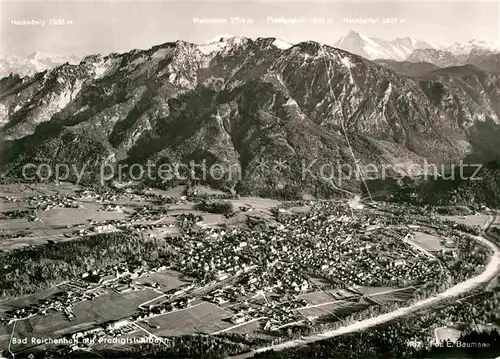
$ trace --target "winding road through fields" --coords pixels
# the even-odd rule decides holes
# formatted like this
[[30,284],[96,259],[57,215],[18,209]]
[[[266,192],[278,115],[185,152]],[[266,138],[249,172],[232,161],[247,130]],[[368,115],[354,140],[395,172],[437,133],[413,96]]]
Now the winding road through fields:
[[333,330],[301,338],[301,339],[287,341],[282,343],[257,349],[253,351],[235,356],[232,358],[251,358],[257,353],[270,350],[274,350],[278,351],[283,349],[295,347],[337,336],[362,330],[385,323],[438,303],[444,300],[456,297],[473,289],[481,284],[489,281],[495,277],[500,272],[500,250],[496,245],[484,237],[484,233],[496,219],[496,215],[491,215],[482,228],[482,235],[472,237],[492,250],[492,254],[489,261],[482,273],[456,285],[439,294],[432,297],[415,302],[409,306],[400,308],[394,311],[376,316],[372,318],[367,319]]

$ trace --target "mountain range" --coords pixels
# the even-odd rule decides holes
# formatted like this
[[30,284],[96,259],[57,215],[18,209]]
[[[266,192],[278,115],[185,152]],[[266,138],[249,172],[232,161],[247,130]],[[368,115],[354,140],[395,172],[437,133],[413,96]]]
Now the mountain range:
[[[340,38],[333,46],[388,66],[392,69],[407,74],[413,75],[422,73],[422,70],[428,70],[431,66],[422,64],[428,64],[440,67],[458,66],[471,64],[487,71],[498,71],[500,63],[500,43],[472,40],[466,43],[455,43],[449,46],[438,47],[427,42],[410,37],[398,38],[391,40],[387,40],[376,37],[370,37],[351,30],[347,35]],[[420,64],[416,66],[412,63]]]
[[10,55],[0,58],[0,78],[7,76],[12,73],[17,74],[22,77],[27,76],[31,76],[36,73],[59,66],[67,62],[71,64],[78,64],[81,59],[76,55],[72,53],[56,54],[50,54],[37,51],[25,57],[14,55]]
[[[239,192],[263,195],[292,189],[297,192],[332,192],[340,187],[359,188],[359,179],[343,183],[327,178],[321,165],[349,164],[354,167],[370,164],[405,167],[428,160],[435,163],[452,163],[473,155],[496,158],[500,151],[497,146],[500,123],[500,75],[471,66],[435,70],[416,78],[401,75],[367,59],[340,49],[310,41],[292,45],[275,38],[257,38],[234,37],[208,44],[199,45],[181,41],[165,43],[146,50],[134,50],[121,54],[87,56],[77,65],[67,64],[24,78],[14,75],[0,79],[0,155],[3,174],[17,176],[25,163],[49,163],[88,164],[89,177],[97,176],[100,164],[165,163],[205,160],[209,163],[238,164],[243,171],[240,179],[231,178],[210,184],[238,188]],[[271,163],[278,159],[287,164],[287,171],[264,171],[260,165],[265,161]],[[304,163],[310,172],[304,177]]]
[[500,57],[500,45],[495,43],[473,40],[465,44],[456,43],[444,49],[416,49],[407,59],[408,62],[424,62],[431,63],[437,66],[442,67],[459,66],[469,64],[474,65],[488,71],[499,71]]
[[[445,67],[472,64],[487,71],[497,71],[500,65],[500,43],[472,40],[466,43],[455,43],[449,46],[439,47],[423,40],[411,37],[405,37],[388,40],[377,37],[372,37],[351,30],[347,35],[339,38],[333,46],[381,64],[399,73],[414,76],[432,68],[429,64],[438,67]],[[78,64],[82,58],[72,53],[50,54],[37,51],[27,56],[8,55],[0,59],[0,78],[7,76],[11,73],[17,74],[22,77],[31,76],[39,72],[59,66],[67,62],[71,64]],[[208,40],[202,44],[218,43],[222,40],[226,41],[234,36],[224,32]],[[283,41],[283,46],[288,47],[293,45]]]
[[398,38],[391,40],[387,40],[377,37],[370,37],[354,31],[351,31],[345,36],[340,37],[338,41],[333,44],[333,46],[358,55],[366,58],[370,60],[383,59],[390,59],[398,61],[405,61],[416,49],[426,49],[435,47],[427,42],[410,37]]

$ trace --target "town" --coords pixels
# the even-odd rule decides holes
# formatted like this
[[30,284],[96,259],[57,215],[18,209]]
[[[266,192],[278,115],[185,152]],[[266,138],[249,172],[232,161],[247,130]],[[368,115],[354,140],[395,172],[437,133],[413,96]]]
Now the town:
[[[168,262],[152,265],[145,261],[129,260],[110,267],[93,268],[54,286],[48,295],[36,300],[4,301],[0,315],[0,326],[8,327],[18,322],[19,334],[71,338],[75,348],[92,348],[106,342],[103,338],[161,338],[198,333],[217,335],[223,333],[244,333],[269,340],[274,332],[329,317],[339,319],[363,309],[388,303],[403,303],[431,283],[453,282],[451,267],[463,258],[462,243],[469,243],[468,236],[456,223],[423,213],[419,209],[381,202],[355,207],[346,200],[329,201],[309,200],[283,202],[216,194],[204,195],[196,191],[179,191],[173,196],[146,190],[117,190],[99,194],[89,189],[72,189],[45,195],[38,194],[25,198],[2,196],[4,203],[19,206],[17,211],[8,206],[3,214],[18,224],[13,230],[2,229],[2,235],[14,239],[38,240],[32,236],[15,236],[16,232],[29,233],[47,232],[48,214],[60,211],[71,217],[63,227],[58,216],[58,228],[51,228],[53,235],[39,236],[49,245],[55,246],[84,238],[122,233],[149,241],[161,241],[172,255]],[[210,213],[196,209],[208,200],[230,203],[230,213]],[[26,228],[20,228],[18,211],[30,212],[31,217],[25,220]],[[111,310],[118,302],[124,305],[118,310]],[[33,329],[22,333],[27,322]],[[76,219],[71,211],[83,214]]]

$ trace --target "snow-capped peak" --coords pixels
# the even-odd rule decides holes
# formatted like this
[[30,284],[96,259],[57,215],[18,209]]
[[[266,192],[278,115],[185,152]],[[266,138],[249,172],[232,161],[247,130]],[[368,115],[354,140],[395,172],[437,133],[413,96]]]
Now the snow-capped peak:
[[386,40],[381,38],[368,36],[351,30],[346,36],[342,36],[334,45],[334,46],[355,54],[362,56],[371,60],[378,59],[391,59],[400,61],[405,60],[415,49],[429,48],[433,48],[433,46],[426,42],[415,38],[409,37],[399,38],[392,40]]
[[227,33],[223,34],[220,34],[204,42],[203,44],[211,44],[213,43],[226,41],[231,38],[233,37],[233,36]]
[[468,55],[471,51],[476,50],[481,50],[491,52],[500,52],[500,43],[491,41],[484,41],[474,39],[466,43],[462,43],[456,42],[452,45],[445,49],[455,55]]
[[293,44],[291,43],[289,43],[280,39],[275,39],[273,43],[274,46],[282,50],[285,50],[293,46]]
[[218,40],[208,43],[202,44],[197,46],[198,50],[204,54],[209,54],[229,50],[238,46],[246,42],[248,39],[242,36],[226,37],[221,36]]

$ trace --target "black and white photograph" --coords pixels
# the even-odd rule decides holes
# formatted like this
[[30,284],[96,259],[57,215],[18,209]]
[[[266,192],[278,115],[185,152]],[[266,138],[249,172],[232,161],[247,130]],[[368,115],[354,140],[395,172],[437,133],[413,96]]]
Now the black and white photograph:
[[0,0],[0,359],[154,359],[347,359],[500,358],[500,165],[500,1],[253,0]]

